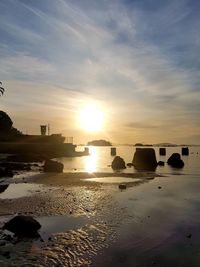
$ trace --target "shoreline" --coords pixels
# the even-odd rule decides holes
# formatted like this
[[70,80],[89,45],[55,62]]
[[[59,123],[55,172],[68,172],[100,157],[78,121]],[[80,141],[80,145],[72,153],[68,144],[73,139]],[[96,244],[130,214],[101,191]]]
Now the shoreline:
[[68,172],[64,173],[43,173],[37,174],[32,176],[24,177],[23,181],[25,182],[32,183],[37,183],[46,185],[57,186],[63,186],[74,185],[72,184],[77,185],[77,186],[87,182],[83,180],[95,178],[114,177],[118,177],[129,178],[146,180],[147,179],[152,179],[156,177],[162,177],[161,175],[154,173],[150,172],[132,173],[119,173],[99,172],[95,172],[91,173],[87,172]]
[[[179,249],[180,243],[185,254],[188,250],[188,246],[194,241],[194,249],[198,248],[199,240],[198,230],[199,222],[195,214],[199,213],[196,204],[200,192],[195,177],[183,175],[180,180],[180,175],[168,176],[162,176],[155,173],[108,173],[104,172],[92,173],[84,172],[80,173],[63,173],[59,174],[42,173],[21,179],[14,178],[12,186],[32,186],[31,195],[18,198],[4,199],[0,201],[0,220],[1,224],[18,213],[33,216],[43,224],[40,232],[41,238],[37,240],[17,240],[13,237],[8,241],[0,229],[0,244],[6,244],[0,247],[0,265],[5,262],[5,266],[24,266],[28,265],[35,266],[70,266],[74,267],[81,266],[91,267],[110,266],[121,267],[118,255],[123,259],[123,266],[128,266],[137,259],[138,266],[150,266],[152,262],[158,262],[158,266],[163,266],[163,262],[167,260],[169,255],[180,258]],[[118,184],[90,182],[84,180],[89,178],[120,177],[136,179],[135,183],[127,183],[127,190],[119,190]],[[188,255],[188,261],[194,263],[198,256],[196,252],[195,257]],[[169,266],[177,266],[177,260],[174,264],[169,261]],[[157,255],[163,255],[159,263]],[[142,257],[146,252],[146,258]],[[120,253],[117,252],[120,246]],[[10,255],[7,259],[5,255]],[[190,265],[182,265],[185,267]]]

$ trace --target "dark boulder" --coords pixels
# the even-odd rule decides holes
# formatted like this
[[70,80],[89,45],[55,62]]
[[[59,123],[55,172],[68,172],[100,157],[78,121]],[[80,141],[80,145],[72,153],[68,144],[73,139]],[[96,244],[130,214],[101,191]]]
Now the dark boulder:
[[8,188],[9,184],[0,184],[0,193],[2,193]]
[[119,189],[124,190],[128,187],[127,186],[126,184],[119,184],[118,188],[119,186]]
[[6,158],[6,161],[13,162],[20,162],[27,163],[36,162],[40,162],[44,161],[47,157],[44,157],[46,156],[39,154],[41,155],[35,154],[18,154],[14,155],[11,155]]
[[18,162],[11,162],[3,161],[1,162],[0,163],[0,167],[6,168],[13,171],[14,170],[29,170],[31,169],[30,164]]
[[56,172],[58,173],[63,172],[64,165],[61,163],[56,161],[50,160],[46,160],[44,166],[44,172]]
[[170,157],[167,162],[171,167],[178,168],[183,168],[184,164],[183,160],[181,160],[181,157],[179,153],[173,153]]
[[13,177],[14,174],[13,173],[11,169],[9,168],[0,168],[0,177]]
[[126,169],[126,165],[124,159],[119,156],[116,156],[112,162],[111,166],[113,170]]
[[16,216],[4,224],[3,229],[9,230],[9,231],[14,233],[16,236],[21,237],[33,237],[38,236],[38,231],[41,227],[40,223],[30,216],[19,215],[17,216]]
[[155,152],[156,151],[152,148],[137,148],[133,158],[133,166],[134,166],[136,170],[142,170],[153,171],[156,169],[157,165],[156,157]]

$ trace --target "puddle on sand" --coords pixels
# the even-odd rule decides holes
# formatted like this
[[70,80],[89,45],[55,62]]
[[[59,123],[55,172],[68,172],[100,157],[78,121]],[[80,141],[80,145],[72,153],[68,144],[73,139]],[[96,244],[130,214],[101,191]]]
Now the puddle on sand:
[[78,228],[84,225],[88,222],[88,218],[85,216],[77,216],[77,217],[66,215],[67,216],[60,215],[62,216],[50,216],[38,217],[36,218],[37,220],[42,226],[40,233],[43,239],[45,239],[49,237],[51,235],[56,233],[69,231],[69,230]]
[[35,193],[36,191],[39,192],[43,190],[43,186],[38,184],[20,183],[18,184],[11,184],[7,187],[5,191],[0,194],[0,199],[12,199],[24,197],[29,196]]
[[92,178],[84,179],[84,181],[92,182],[107,183],[130,183],[139,182],[142,180],[137,178],[120,177],[102,177],[100,178]]

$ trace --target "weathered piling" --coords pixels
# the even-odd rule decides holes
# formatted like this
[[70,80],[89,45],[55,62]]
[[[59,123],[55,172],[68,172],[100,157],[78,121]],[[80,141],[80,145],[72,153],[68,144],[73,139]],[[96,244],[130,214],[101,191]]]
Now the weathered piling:
[[166,154],[166,148],[159,148],[159,155],[165,156]]
[[115,147],[111,147],[111,155],[114,156],[116,155],[116,148]]
[[189,148],[187,147],[182,147],[182,155],[187,156],[189,155]]
[[84,153],[87,154],[89,154],[89,148],[87,147],[84,148]]

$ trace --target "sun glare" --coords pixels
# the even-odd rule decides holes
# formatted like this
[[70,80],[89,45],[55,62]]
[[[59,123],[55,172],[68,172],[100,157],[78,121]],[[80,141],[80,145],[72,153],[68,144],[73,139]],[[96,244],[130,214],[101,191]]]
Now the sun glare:
[[102,111],[95,105],[89,105],[81,110],[80,113],[80,125],[83,130],[90,132],[98,132],[102,130],[103,130],[104,115]]

